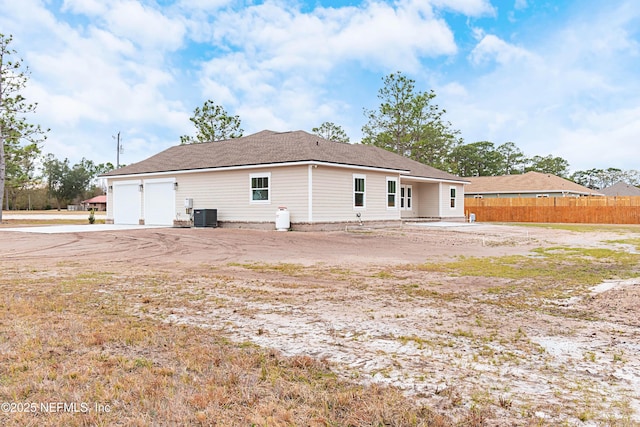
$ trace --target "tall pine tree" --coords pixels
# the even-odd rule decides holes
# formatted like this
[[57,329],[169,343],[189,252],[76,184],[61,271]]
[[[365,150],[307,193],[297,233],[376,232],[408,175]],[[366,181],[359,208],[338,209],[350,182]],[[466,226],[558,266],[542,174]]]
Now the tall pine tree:
[[[25,141],[29,144],[37,144],[46,138],[45,131],[38,125],[31,124],[26,121],[25,114],[35,112],[37,104],[27,103],[25,98],[20,93],[26,86],[28,78],[28,68],[23,68],[21,59],[11,59],[18,53],[9,47],[13,38],[0,33],[0,206],[3,205],[7,172],[7,158],[6,153],[9,148],[15,149],[21,141]],[[2,212],[0,208],[0,222],[2,219]]]

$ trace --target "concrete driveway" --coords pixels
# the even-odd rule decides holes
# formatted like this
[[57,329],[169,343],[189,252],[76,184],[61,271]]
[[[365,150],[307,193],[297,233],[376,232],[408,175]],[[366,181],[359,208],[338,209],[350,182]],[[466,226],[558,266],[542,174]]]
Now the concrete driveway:
[[[83,219],[87,219],[90,213],[86,211],[58,211],[52,210],[50,211],[3,211],[2,218],[7,220],[11,219],[16,220],[23,220],[27,219],[40,220],[46,220],[65,219],[69,220]],[[97,219],[106,219],[106,212],[103,211],[99,212],[95,212],[93,216]]]

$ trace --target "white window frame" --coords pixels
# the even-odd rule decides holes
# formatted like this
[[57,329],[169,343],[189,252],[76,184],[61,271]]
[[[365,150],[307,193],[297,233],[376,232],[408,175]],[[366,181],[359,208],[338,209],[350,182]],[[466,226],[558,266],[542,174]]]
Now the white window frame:
[[[456,209],[457,207],[457,198],[458,196],[457,187],[453,186],[450,186],[449,189],[450,209]],[[452,196],[452,192],[453,190],[453,194]]]
[[[387,210],[398,210],[398,187],[399,189],[398,183],[398,179],[394,177],[386,177],[386,204]],[[392,193],[389,192],[389,185],[390,181],[394,183],[394,192]],[[393,206],[389,206],[390,196],[393,196]]]
[[[353,188],[352,187],[353,199],[353,208],[357,210],[362,210],[366,209],[366,175],[360,174],[353,174],[352,182]],[[362,179],[364,184],[364,188],[362,192],[356,192],[356,179]],[[362,193],[362,206],[356,206],[356,193]]]
[[[249,185],[249,199],[251,204],[271,204],[271,187],[272,181],[270,172],[264,172],[262,173],[254,173],[250,174]],[[253,196],[255,190],[267,190],[267,199],[261,200],[255,200]],[[256,178],[267,178],[267,187],[253,187],[253,180]]]
[[536,198],[549,198],[549,194],[538,194],[537,193]]
[[413,194],[412,185],[400,185],[401,192],[400,197],[400,204],[401,210],[411,211],[413,206],[412,202],[412,198]]

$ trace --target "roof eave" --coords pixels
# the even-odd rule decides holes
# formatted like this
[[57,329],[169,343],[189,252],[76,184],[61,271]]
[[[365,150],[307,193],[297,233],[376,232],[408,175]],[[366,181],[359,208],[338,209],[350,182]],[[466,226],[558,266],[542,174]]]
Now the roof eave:
[[312,165],[319,166],[326,166],[362,170],[368,170],[380,172],[399,174],[406,174],[411,171],[401,169],[385,168],[373,166],[346,164],[312,160],[300,161],[274,163],[266,163],[246,165],[228,166],[223,166],[210,168],[190,169],[185,169],[158,171],[152,171],[136,173],[123,174],[101,175],[100,176],[108,179],[115,178],[135,178],[147,176],[169,175],[196,173],[221,171],[238,170],[255,169],[269,167],[304,166]]
[[424,182],[442,182],[460,184],[466,185],[471,183],[467,180],[459,179],[460,180],[446,178],[428,177],[417,176],[409,174],[404,174],[401,178],[407,178],[408,180]]

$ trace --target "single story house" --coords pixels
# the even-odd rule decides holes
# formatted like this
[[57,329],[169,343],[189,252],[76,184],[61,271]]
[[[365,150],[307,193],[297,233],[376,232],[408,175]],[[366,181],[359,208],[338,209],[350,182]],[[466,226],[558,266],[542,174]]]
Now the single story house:
[[592,196],[602,196],[602,193],[588,188],[563,178],[550,174],[532,171],[522,174],[474,177],[464,178],[471,182],[465,188],[465,198],[480,198],[547,197],[569,197]]
[[279,132],[266,130],[248,136],[222,141],[174,146],[149,158],[102,175],[107,181],[107,223],[188,226],[194,212],[203,209],[216,209],[218,225],[224,227],[255,227],[272,228],[279,210],[286,207],[292,229],[335,229],[350,224],[384,225],[410,219],[464,220],[464,179],[374,146],[333,142],[303,131]]
[[603,189],[599,191],[606,196],[640,196],[640,188],[623,182],[619,182],[611,186]]
[[99,195],[81,202],[81,206],[83,210],[89,210],[93,209],[97,211],[107,211],[107,195]]

